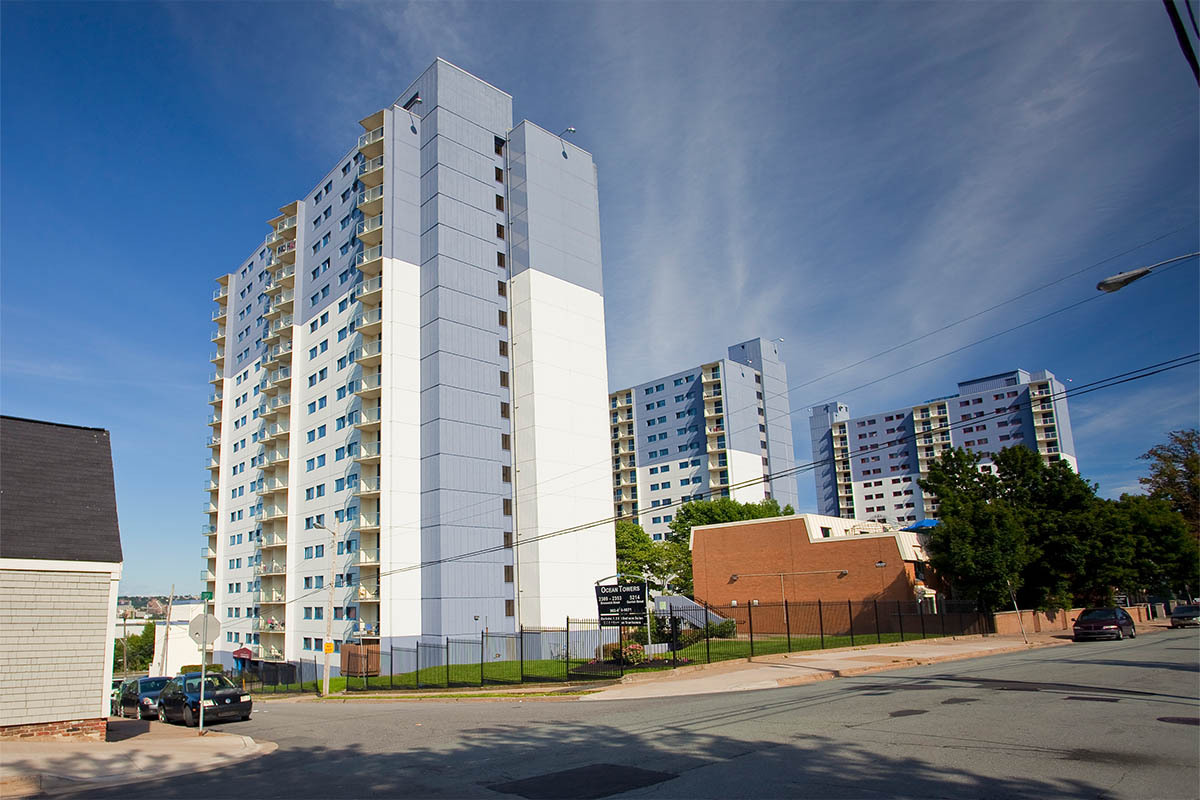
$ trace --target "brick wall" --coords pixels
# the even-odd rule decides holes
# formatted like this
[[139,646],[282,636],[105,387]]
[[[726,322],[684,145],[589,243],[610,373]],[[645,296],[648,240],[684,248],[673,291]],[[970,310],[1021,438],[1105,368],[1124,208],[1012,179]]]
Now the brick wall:
[[[891,601],[914,602],[912,565],[903,561],[894,536],[871,534],[810,541],[803,519],[797,515],[695,529],[693,541],[693,574],[696,599],[717,606],[727,606],[733,601],[745,606],[755,599],[763,603],[780,603],[785,591],[787,601]],[[746,577],[755,573],[812,572],[830,571],[824,574],[783,576],[783,587],[779,576]],[[845,577],[836,573],[847,570]]]
[[77,572],[0,569],[0,727],[6,728],[34,723],[77,723],[97,718],[107,710],[108,689],[106,677],[112,647],[110,619],[110,572]]
[[103,741],[106,736],[107,718],[82,719],[0,726],[0,739],[84,738]]

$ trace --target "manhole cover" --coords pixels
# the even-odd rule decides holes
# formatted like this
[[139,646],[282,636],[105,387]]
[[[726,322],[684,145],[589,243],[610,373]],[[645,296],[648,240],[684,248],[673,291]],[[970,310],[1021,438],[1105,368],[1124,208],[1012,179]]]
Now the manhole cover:
[[1160,717],[1156,719],[1162,722],[1178,724],[1191,725],[1195,726],[1200,724],[1200,718],[1192,717]]
[[587,766],[489,786],[494,791],[516,795],[531,800],[551,800],[568,796],[576,800],[590,800],[649,786],[675,778],[676,774],[647,770],[639,768],[609,764],[595,764]]

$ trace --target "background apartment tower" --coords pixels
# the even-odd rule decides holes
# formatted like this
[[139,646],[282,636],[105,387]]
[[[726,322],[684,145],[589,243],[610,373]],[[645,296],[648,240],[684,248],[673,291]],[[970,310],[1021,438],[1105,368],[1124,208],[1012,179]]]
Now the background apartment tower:
[[304,197],[281,208],[264,243],[236,271],[219,279],[214,383],[205,580],[225,628],[217,649],[225,661],[241,646],[264,659],[295,659],[322,650],[329,586],[333,585],[334,646],[347,641],[388,642],[564,623],[567,616],[593,617],[593,581],[615,572],[612,523],[542,540],[549,533],[609,517],[605,394],[606,364],[596,170],[589,154],[527,121],[513,127],[511,96],[439,59],[390,106],[364,118],[358,141]]
[[609,402],[614,515],[636,520],[656,541],[663,538],[679,504],[694,499],[730,497],[741,502],[756,502],[771,496],[782,505],[797,505],[797,482],[793,473],[762,480],[790,469],[794,464],[786,369],[780,358],[778,343],[755,339],[728,348],[728,357],[610,393]]
[[929,464],[949,448],[962,447],[980,455],[982,471],[992,471],[992,455],[1008,446],[1021,445],[1041,453],[1048,462],[1062,460],[1078,470],[1064,386],[1051,372],[1014,371],[958,383],[958,393],[906,408],[851,418],[848,405],[836,401],[811,408],[810,426],[818,507],[820,514],[902,524],[937,517],[938,505],[935,497],[925,497],[917,481],[927,473]]

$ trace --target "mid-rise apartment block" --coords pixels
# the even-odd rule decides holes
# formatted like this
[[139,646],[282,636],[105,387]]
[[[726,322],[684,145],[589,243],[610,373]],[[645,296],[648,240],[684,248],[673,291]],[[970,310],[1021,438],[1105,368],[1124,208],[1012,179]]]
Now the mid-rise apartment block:
[[780,357],[778,342],[755,339],[728,348],[727,357],[610,393],[609,404],[614,516],[636,520],[656,541],[664,538],[678,506],[691,500],[731,497],[740,502],[755,502],[774,497],[782,506],[797,503],[797,484],[792,469],[794,460],[786,368]]
[[958,393],[909,407],[852,418],[847,404],[835,402],[812,407],[810,424],[818,507],[820,514],[900,524],[938,517],[937,498],[924,495],[917,481],[927,474],[930,463],[950,448],[961,447],[981,455],[980,470],[992,471],[992,455],[1006,447],[1019,445],[1033,449],[1049,461],[1064,460],[1074,469],[1078,469],[1064,386],[1051,372],[1014,371],[958,383]]
[[590,154],[527,121],[514,125],[510,95],[439,59],[390,105],[361,120],[362,134],[304,196],[285,203],[269,221],[267,238],[232,272],[218,279],[208,492],[203,581],[224,629],[215,649],[223,660],[244,646],[261,659],[294,659],[321,652],[332,617],[332,643],[404,643],[466,633],[563,624],[565,618],[594,616],[593,582],[616,571],[611,523],[553,535],[610,516],[605,337],[596,169]]

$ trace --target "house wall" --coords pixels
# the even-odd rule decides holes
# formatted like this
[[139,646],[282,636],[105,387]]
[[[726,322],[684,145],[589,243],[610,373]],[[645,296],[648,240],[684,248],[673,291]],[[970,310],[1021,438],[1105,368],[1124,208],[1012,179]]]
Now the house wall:
[[[693,528],[693,573],[696,599],[717,606],[727,606],[733,601],[746,606],[756,599],[761,603],[780,603],[786,595],[787,602],[840,601],[914,601],[912,568],[902,558],[894,534],[868,534],[811,540],[802,516],[790,516]],[[782,588],[779,572],[823,572],[809,575],[784,575]],[[771,573],[757,577],[747,577],[758,573]]]
[[37,728],[13,727],[68,722],[73,724],[45,729],[57,735],[103,736],[103,726],[90,722],[107,718],[109,689],[112,676],[113,629],[121,564],[97,562],[55,562],[20,559],[0,559],[0,737],[28,735]]

